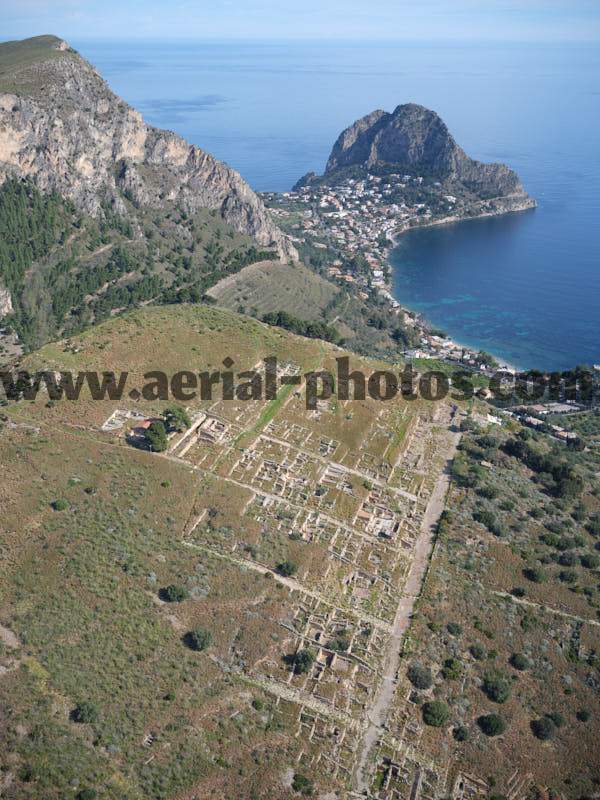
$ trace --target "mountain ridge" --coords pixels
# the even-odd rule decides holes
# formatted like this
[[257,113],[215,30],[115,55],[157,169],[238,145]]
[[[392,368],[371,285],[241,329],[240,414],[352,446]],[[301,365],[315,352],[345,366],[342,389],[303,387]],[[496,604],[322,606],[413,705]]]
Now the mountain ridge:
[[271,221],[261,201],[237,172],[171,131],[165,131],[146,124],[140,114],[115,94],[92,65],[58,37],[44,36],[0,45],[0,184],[8,177],[30,177],[43,192],[55,191],[73,201],[79,209],[94,216],[101,214],[102,202],[108,200],[117,213],[126,214],[122,198],[124,192],[139,205],[160,208],[167,201],[175,202],[189,214],[203,207],[218,211],[224,221],[241,233],[251,236],[261,246],[274,246],[282,258],[296,258],[295,249]]

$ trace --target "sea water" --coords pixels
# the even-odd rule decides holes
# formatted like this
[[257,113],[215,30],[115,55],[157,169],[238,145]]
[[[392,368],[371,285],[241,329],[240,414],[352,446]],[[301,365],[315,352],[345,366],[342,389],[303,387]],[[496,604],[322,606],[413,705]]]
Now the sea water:
[[502,217],[414,231],[405,235],[392,255],[394,293],[400,302],[418,311],[461,343],[489,351],[518,366],[556,369],[600,361],[600,50],[592,44],[476,44],[472,45],[387,43],[93,42],[72,42],[95,65],[117,93],[141,111],[150,123],[173,130],[233,166],[257,190],[288,190],[305,171],[322,171],[333,142],[347,125],[376,108],[391,110],[400,103],[417,102],[439,112],[460,145],[475,159],[505,162],[518,171],[528,192],[539,201],[537,210]]

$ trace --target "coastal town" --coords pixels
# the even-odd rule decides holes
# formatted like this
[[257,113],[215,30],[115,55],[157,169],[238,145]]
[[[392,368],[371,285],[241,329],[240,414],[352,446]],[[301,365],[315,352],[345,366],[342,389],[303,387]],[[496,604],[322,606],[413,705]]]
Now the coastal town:
[[319,182],[296,186],[292,191],[280,193],[264,193],[263,198],[277,224],[286,231],[307,262],[320,263],[327,278],[338,284],[349,286],[362,301],[374,296],[388,304],[392,313],[402,315],[404,324],[419,334],[419,345],[404,352],[407,358],[440,359],[491,374],[499,365],[514,373],[512,365],[497,363],[489,354],[472,350],[455,342],[444,334],[433,329],[419,314],[402,307],[391,292],[391,271],[389,255],[399,236],[410,228],[455,221],[468,215],[466,199],[446,192],[441,182],[419,175],[392,173],[383,176],[367,174],[359,178],[349,177],[332,184]]

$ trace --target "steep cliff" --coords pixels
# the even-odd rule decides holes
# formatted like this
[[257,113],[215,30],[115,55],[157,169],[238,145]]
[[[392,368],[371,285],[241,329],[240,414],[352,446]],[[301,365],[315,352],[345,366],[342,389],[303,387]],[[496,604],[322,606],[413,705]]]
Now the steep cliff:
[[237,231],[250,236],[263,247],[275,247],[282,257],[295,257],[295,250],[271,221],[262,203],[238,173],[195,146],[191,146],[174,133],[157,129],[145,124],[140,114],[115,95],[93,67],[59,38],[45,36],[19,42],[0,45],[0,183],[8,176],[29,177],[44,192],[54,191],[72,200],[79,209],[94,216],[102,214],[102,204],[108,200],[115,210],[124,214],[123,193],[139,205],[161,210],[170,200],[190,214],[204,207],[215,210]]
[[[508,197],[525,200],[527,196],[516,173],[503,164],[487,164],[472,159],[459,147],[441,118],[434,112],[416,104],[405,104],[397,107],[393,113],[378,110],[360,119],[341,133],[332,149],[323,178],[326,182],[353,169],[373,172],[406,171],[432,177],[444,182],[451,188],[462,187],[465,191],[481,197]],[[305,176],[301,183],[315,182],[315,176]]]

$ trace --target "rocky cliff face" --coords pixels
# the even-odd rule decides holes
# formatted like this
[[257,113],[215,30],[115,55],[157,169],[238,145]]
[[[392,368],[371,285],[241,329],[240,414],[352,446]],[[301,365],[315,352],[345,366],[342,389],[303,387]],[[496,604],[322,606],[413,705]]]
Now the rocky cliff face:
[[0,284],[0,320],[5,316],[11,314],[13,311],[12,299],[9,291]]
[[0,183],[8,175],[30,177],[44,192],[53,190],[73,200],[80,209],[92,215],[101,214],[101,202],[108,199],[117,210],[124,211],[121,192],[141,205],[160,208],[168,201],[174,201],[189,213],[201,207],[218,210],[224,220],[239,232],[251,235],[262,247],[276,247],[282,257],[296,257],[295,249],[271,221],[263,204],[238,173],[195,146],[191,146],[174,133],[157,129],[145,124],[141,115],[114,94],[93,67],[60,40],[53,37],[41,37],[48,46],[48,57],[22,64],[16,63],[8,77],[0,74]]
[[525,198],[526,194],[516,173],[503,164],[487,164],[470,159],[457,144],[443,121],[436,113],[416,104],[405,104],[397,107],[393,113],[377,110],[357,121],[340,135],[333,148],[326,167],[325,177],[332,176],[344,168],[363,167],[369,170],[380,168],[394,167],[437,177],[444,181],[461,183],[470,191],[482,195],[499,197],[513,195]]

